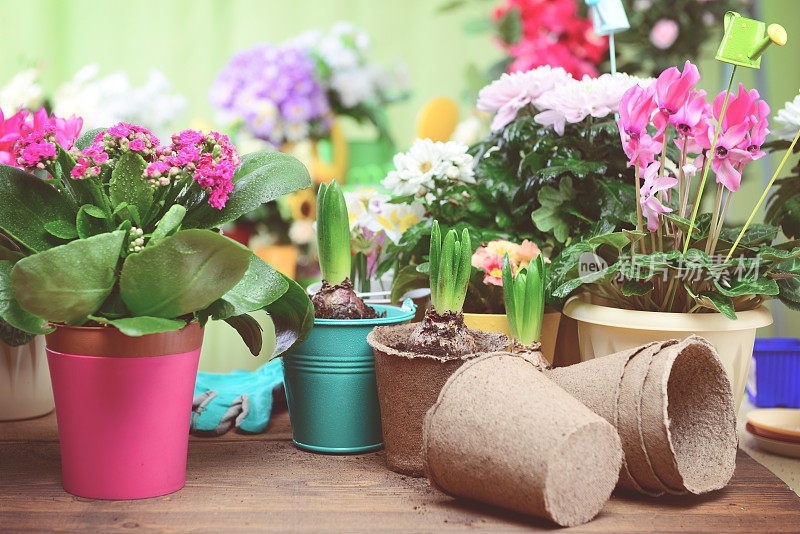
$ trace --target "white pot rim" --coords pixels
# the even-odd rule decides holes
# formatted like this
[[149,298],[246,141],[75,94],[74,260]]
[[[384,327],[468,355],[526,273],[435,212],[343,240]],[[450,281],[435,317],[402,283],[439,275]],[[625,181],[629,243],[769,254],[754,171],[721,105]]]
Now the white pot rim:
[[632,310],[610,307],[589,303],[576,296],[568,300],[563,309],[564,315],[579,321],[607,326],[639,330],[700,332],[705,331],[735,331],[765,327],[773,323],[772,313],[763,305],[753,310],[737,312],[737,320],[731,320],[719,313],[709,313],[697,314]]

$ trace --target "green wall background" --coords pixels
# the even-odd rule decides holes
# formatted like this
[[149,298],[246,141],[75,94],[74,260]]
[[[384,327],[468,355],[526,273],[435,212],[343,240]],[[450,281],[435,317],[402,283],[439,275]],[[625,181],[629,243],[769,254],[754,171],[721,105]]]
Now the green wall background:
[[[367,29],[372,37],[376,58],[390,65],[398,59],[407,65],[413,94],[410,99],[393,107],[389,113],[397,145],[403,149],[414,136],[416,114],[424,102],[437,95],[460,99],[465,83],[465,71],[467,64],[489,65],[501,56],[487,36],[469,36],[462,29],[467,20],[488,12],[493,2],[476,2],[455,13],[439,14],[436,9],[446,0],[141,0],[131,1],[53,0],[0,0],[0,14],[5,22],[0,38],[3,52],[0,68],[0,84],[5,83],[15,72],[38,63],[44,68],[41,83],[50,92],[86,64],[97,61],[103,75],[122,68],[136,84],[143,82],[151,68],[162,70],[189,101],[181,126],[198,117],[212,122],[214,115],[205,97],[212,80],[234,51],[262,41],[278,42],[309,28],[324,27],[337,20],[349,20]],[[800,86],[800,0],[761,0],[764,21],[783,23],[789,34],[789,44],[780,50],[775,47],[766,55],[763,68],[767,79],[767,97],[775,111],[794,96]],[[732,207],[732,220],[744,220],[764,187],[761,167],[752,164]],[[710,92],[719,92],[723,84],[721,66],[712,59],[716,43],[711,43],[702,58],[689,58],[699,62],[704,78],[702,85]],[[778,330],[786,334],[800,330],[800,314],[787,313],[786,319],[778,318]],[[753,72],[743,72],[736,78],[749,86],[755,86]],[[771,170],[778,158],[764,163]]]

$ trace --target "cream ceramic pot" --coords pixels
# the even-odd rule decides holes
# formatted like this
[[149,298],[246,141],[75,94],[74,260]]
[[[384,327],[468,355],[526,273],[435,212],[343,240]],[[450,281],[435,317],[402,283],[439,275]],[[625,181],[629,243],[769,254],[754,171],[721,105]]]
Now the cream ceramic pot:
[[29,343],[21,346],[13,347],[0,342],[0,421],[24,419],[42,416],[54,410],[54,403],[50,377],[45,349],[45,340],[43,336],[37,336]]
[[743,399],[757,329],[770,325],[773,321],[770,311],[762,306],[756,309],[737,313],[737,320],[731,320],[718,313],[690,314],[641,311],[622,309],[588,303],[576,297],[566,303],[562,312],[577,321],[580,353],[583,361],[612,354],[657,340],[682,339],[694,333],[709,340],[716,348],[731,382],[737,408]]

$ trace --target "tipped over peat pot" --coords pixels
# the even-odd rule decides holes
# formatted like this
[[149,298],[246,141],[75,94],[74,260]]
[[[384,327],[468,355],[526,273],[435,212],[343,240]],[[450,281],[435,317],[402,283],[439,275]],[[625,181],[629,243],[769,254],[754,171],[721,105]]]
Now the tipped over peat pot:
[[299,448],[313,452],[341,454],[368,452],[383,448],[383,441],[375,371],[375,359],[366,338],[375,326],[405,323],[414,317],[416,306],[408,299],[402,307],[372,305],[379,317],[371,319],[316,319],[308,340],[283,356],[285,388],[293,434],[293,441]]
[[46,336],[46,348],[56,407],[62,464],[63,486],[67,492],[83,497],[103,499],[137,499],[164,495],[181,489],[185,484],[189,429],[193,392],[204,330],[196,323],[192,323],[180,330],[131,338],[111,327],[61,327]]
[[374,351],[380,404],[381,420],[386,447],[387,466],[393,471],[412,476],[424,476],[424,471],[421,453],[423,423],[426,412],[435,403],[444,384],[464,362],[485,354],[507,349],[511,340],[504,334],[467,329],[475,340],[475,352],[461,356],[440,356],[407,351],[404,346],[420,323],[406,325],[378,327],[369,334],[367,341]]

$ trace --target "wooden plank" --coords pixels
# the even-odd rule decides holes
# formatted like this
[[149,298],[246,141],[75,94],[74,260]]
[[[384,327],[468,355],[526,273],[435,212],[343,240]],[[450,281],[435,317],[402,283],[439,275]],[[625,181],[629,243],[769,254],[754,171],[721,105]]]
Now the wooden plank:
[[[454,532],[468,529],[496,532],[551,530],[552,524],[480,504],[450,498],[430,488],[426,480],[401,476],[385,469],[383,453],[348,456],[317,455],[300,451],[291,445],[288,415],[284,412],[277,415],[267,433],[257,436],[228,435],[223,439],[193,438],[190,444],[187,484],[183,490],[168,496],[138,501],[97,501],[70,496],[61,489],[59,447],[45,421],[54,427],[54,418],[0,425],[0,528],[3,532],[34,531],[132,531],[242,532],[255,530],[274,532]],[[707,496],[651,498],[616,493],[595,521],[571,530],[582,532],[682,531],[701,532],[800,532],[800,499],[776,477],[740,450],[735,477],[726,489]],[[25,439],[27,425],[31,430],[32,441]]]

